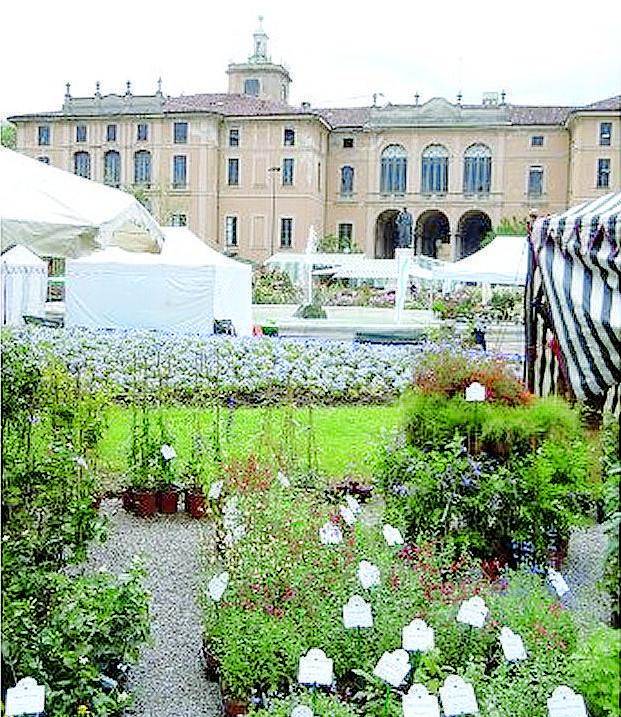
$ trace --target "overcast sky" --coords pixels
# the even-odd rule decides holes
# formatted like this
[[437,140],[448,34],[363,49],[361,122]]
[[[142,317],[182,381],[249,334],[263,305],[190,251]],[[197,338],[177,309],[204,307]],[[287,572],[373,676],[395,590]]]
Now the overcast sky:
[[6,0],[1,15],[0,116],[61,108],[65,82],[71,81],[74,96],[91,95],[98,79],[103,93],[124,91],[127,79],[136,93],[153,93],[158,76],[163,77],[163,91],[169,95],[227,91],[226,65],[231,61],[244,61],[250,53],[258,14],[264,14],[272,60],[286,64],[293,78],[291,103],[307,100],[315,106],[370,105],[372,92],[384,93],[379,102],[412,102],[417,91],[423,101],[441,95],[453,102],[460,88],[465,103],[480,102],[482,92],[507,90],[507,101],[517,104],[583,104],[621,93],[621,1],[613,0],[577,4],[552,0],[459,0],[357,3],[340,1],[238,0],[146,2],[142,0],[55,0]]

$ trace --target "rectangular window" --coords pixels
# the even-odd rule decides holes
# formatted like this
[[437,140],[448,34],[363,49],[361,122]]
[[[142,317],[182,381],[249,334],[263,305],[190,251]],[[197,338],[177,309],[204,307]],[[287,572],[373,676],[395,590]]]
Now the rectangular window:
[[294,160],[290,158],[283,159],[282,176],[282,182],[283,186],[292,186],[294,182]]
[[187,215],[183,213],[172,213],[170,220],[170,226],[187,226]]
[[173,188],[185,188],[187,184],[187,157],[184,155],[177,155],[173,157]]
[[188,122],[175,122],[174,125],[173,137],[174,143],[179,144],[183,144],[187,143],[188,139]]
[[283,248],[289,248],[292,246],[293,226],[293,218],[281,218],[280,246]]
[[353,148],[354,146],[354,139],[350,137],[346,138],[343,138],[343,148]]
[[225,226],[226,233],[225,240],[226,238],[226,245],[230,247],[237,247],[238,243],[237,222],[238,220],[236,216],[226,216],[226,228]]
[[258,96],[260,91],[260,83],[258,79],[246,79],[244,82],[244,94],[254,96]]
[[349,223],[342,223],[338,225],[338,229],[339,247],[347,248],[351,246],[353,235],[353,224]]
[[536,135],[538,136],[532,136],[531,139],[531,146],[536,147],[534,146],[540,147],[544,145],[544,137],[540,135]]
[[532,167],[529,169],[528,182],[528,195],[532,197],[540,197],[543,193],[543,175],[544,171],[542,167]]
[[45,156],[40,156],[36,158],[38,159],[37,160],[42,163],[49,164],[50,162],[50,161],[49,157]]
[[117,124],[108,124],[106,131],[106,140],[109,142],[115,142],[117,138]]
[[597,174],[597,188],[609,188],[610,184],[610,159],[606,158],[606,159],[602,158],[598,159]]
[[229,132],[229,146],[231,147],[235,147],[239,146],[239,129],[230,129]]
[[599,128],[599,142],[600,146],[611,146],[612,126],[612,122],[601,122]]
[[49,125],[38,126],[38,146],[48,146],[50,143],[50,129]]
[[86,125],[76,125],[76,142],[87,142],[87,129]]
[[233,158],[228,160],[228,186],[239,186],[239,159]]
[[137,123],[137,141],[148,141],[148,124],[144,123]]
[[287,128],[284,131],[284,146],[295,146],[295,130]]

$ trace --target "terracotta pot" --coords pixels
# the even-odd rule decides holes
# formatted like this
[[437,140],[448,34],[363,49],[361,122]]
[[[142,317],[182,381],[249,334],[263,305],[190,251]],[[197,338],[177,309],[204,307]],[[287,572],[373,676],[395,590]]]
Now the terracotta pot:
[[192,518],[202,518],[205,513],[205,497],[203,493],[199,491],[191,491],[187,490],[185,497],[185,505],[186,511]]
[[133,510],[137,516],[145,518],[154,516],[157,512],[157,500],[155,491],[147,490],[134,490]]
[[122,505],[125,510],[132,513],[134,512],[134,489],[128,488],[123,491],[122,496]]
[[175,488],[171,487],[171,488],[164,489],[157,492],[157,504],[159,512],[166,514],[173,514],[177,512],[179,491]]
[[248,711],[248,702],[243,700],[233,699],[228,699],[226,698],[223,700],[224,704],[224,711],[225,717],[236,717],[242,715],[246,715]]

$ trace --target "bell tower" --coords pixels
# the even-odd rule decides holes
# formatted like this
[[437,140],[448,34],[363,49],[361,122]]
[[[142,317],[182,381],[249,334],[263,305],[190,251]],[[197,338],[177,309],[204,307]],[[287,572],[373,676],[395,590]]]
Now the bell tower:
[[268,36],[263,27],[263,17],[259,15],[259,24],[257,29],[253,34],[253,52],[245,63],[232,63],[228,66],[227,73],[229,77],[228,92],[232,94],[243,94],[285,103],[289,102],[289,90],[291,79],[289,72],[283,65],[272,63],[268,51]]

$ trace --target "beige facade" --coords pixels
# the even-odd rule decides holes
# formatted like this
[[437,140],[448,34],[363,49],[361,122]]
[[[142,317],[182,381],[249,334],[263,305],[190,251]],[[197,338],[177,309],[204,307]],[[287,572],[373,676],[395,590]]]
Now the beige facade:
[[17,150],[58,167],[139,192],[161,223],[185,223],[203,239],[231,253],[260,262],[276,251],[303,251],[311,225],[320,236],[328,234],[347,236],[370,256],[393,256],[396,213],[405,206],[413,217],[415,251],[453,260],[476,250],[486,232],[505,218],[525,218],[533,207],[540,213],[556,212],[576,203],[621,188],[621,96],[580,107],[530,107],[506,104],[504,96],[488,95],[480,105],[464,105],[437,98],[421,104],[328,109],[288,106],[290,75],[284,66],[272,64],[267,53],[267,37],[261,28],[254,35],[253,54],[246,63],[229,65],[229,93],[165,97],[160,90],[149,96],[132,95],[129,84],[125,94],[73,98],[68,89],[61,112],[12,117],[17,127]]

